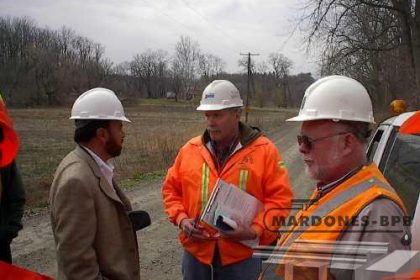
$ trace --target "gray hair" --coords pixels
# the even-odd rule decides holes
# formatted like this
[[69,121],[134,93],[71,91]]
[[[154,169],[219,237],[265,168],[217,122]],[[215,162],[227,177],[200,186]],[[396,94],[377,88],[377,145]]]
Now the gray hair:
[[371,124],[365,122],[351,121],[340,121],[341,124],[345,125],[352,134],[363,144],[367,144],[372,132],[372,128]]
[[230,107],[232,108],[228,108],[228,110],[234,111],[238,113],[242,113],[243,109],[242,107]]

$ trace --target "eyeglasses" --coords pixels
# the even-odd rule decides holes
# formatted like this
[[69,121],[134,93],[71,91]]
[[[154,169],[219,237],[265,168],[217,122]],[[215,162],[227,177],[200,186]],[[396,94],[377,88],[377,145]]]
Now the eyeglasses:
[[344,131],[346,132],[342,132],[331,135],[314,139],[312,139],[309,137],[305,135],[299,135],[298,134],[297,139],[299,146],[301,145],[305,145],[306,148],[310,150],[313,146],[313,143],[321,141],[328,138],[334,137],[339,135],[343,135],[351,132],[347,131]]

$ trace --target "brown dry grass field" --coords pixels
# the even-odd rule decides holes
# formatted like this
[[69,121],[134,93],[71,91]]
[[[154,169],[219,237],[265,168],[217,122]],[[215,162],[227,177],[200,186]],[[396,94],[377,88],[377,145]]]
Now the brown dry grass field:
[[[205,126],[204,118],[202,113],[195,111],[196,104],[182,103],[177,103],[167,100],[139,100],[125,106],[126,114],[133,123],[125,125],[126,138],[122,155],[114,160],[116,168],[116,179],[124,189],[135,187],[140,181],[163,177],[175,157],[178,150],[189,138],[202,133]],[[63,157],[76,146],[73,140],[74,123],[69,119],[71,106],[58,108],[9,109],[9,111],[21,140],[21,145],[17,161],[20,170],[25,184],[27,195],[27,208],[46,207],[48,199],[48,193],[55,169]],[[279,125],[289,115],[294,115],[295,110],[288,111],[273,109],[252,109],[249,118],[249,123],[262,129],[264,133],[270,134],[270,130]]]

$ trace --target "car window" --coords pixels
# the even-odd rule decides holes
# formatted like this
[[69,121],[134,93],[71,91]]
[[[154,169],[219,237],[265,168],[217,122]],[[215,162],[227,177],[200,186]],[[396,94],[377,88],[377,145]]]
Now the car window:
[[367,157],[369,162],[372,162],[377,149],[380,141],[384,132],[384,130],[379,128],[376,132],[371,141],[371,143],[367,152]]
[[405,203],[410,216],[413,217],[420,189],[420,135],[409,135],[397,134],[393,143],[388,144],[384,155],[386,160],[381,162],[383,166],[383,172],[386,177]]

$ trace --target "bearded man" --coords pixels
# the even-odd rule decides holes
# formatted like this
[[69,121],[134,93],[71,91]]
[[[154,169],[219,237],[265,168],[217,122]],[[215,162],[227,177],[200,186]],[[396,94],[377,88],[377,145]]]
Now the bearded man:
[[123,130],[123,122],[130,122],[126,117],[121,103],[112,91],[104,88],[94,88],[82,94],[74,103],[70,120],[74,118],[76,127],[74,137],[77,147],[64,158],[58,167],[50,191],[51,223],[55,239],[58,265],[58,279],[113,279],[130,280],[139,279],[139,257],[136,233],[129,218],[128,213],[131,209],[130,202],[113,180],[113,166],[109,160],[120,155],[125,134]]

